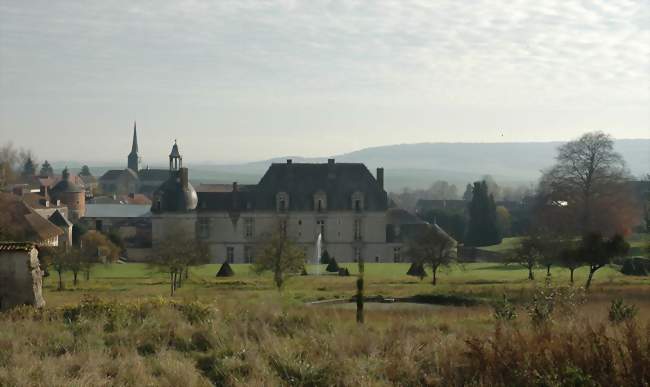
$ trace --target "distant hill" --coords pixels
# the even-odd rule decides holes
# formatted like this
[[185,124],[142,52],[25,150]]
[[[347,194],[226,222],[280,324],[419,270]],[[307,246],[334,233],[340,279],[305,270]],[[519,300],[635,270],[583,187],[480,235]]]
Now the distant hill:
[[[552,165],[557,151],[562,142],[529,142],[527,143],[434,143],[402,144],[367,148],[349,153],[333,156],[338,162],[364,162],[374,174],[374,169],[381,166],[385,168],[387,190],[398,191],[404,187],[417,188],[428,187],[434,180],[443,179],[461,186],[486,174],[490,174],[502,185],[528,184],[536,182],[542,170]],[[228,176],[232,180],[240,176],[242,183],[253,183],[257,181],[272,162],[285,162],[289,157],[296,162],[324,162],[327,158],[308,158],[293,156],[236,165],[193,166],[192,175],[193,179],[213,179]],[[615,141],[615,147],[624,157],[632,173],[637,176],[650,172],[650,139],[625,139]]]
[[[399,191],[405,187],[416,188],[426,188],[435,180],[445,180],[458,185],[461,191],[465,184],[487,174],[492,175],[499,184],[504,185],[530,184],[536,182],[542,170],[553,164],[557,148],[563,142],[528,142],[524,143],[434,143],[402,144],[367,148],[352,152],[333,156],[339,162],[364,162],[373,173],[376,167],[385,167],[386,188],[391,191]],[[191,168],[190,175],[193,182],[228,182],[237,181],[244,184],[256,183],[272,162],[284,162],[290,158],[297,162],[325,162],[327,158],[308,158],[297,156],[287,156],[267,160],[231,165],[222,165],[192,164],[190,159],[186,161]],[[632,173],[637,177],[650,172],[650,139],[623,139],[615,141],[615,147],[624,157]],[[98,177],[109,167],[90,168]]]

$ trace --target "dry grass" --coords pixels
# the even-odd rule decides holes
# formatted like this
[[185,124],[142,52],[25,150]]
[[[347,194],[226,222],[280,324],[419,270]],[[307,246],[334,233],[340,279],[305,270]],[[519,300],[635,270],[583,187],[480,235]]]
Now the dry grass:
[[644,308],[634,322],[615,326],[607,323],[607,307],[604,301],[596,300],[578,308],[573,315],[556,316],[554,321],[539,327],[532,327],[525,316],[510,324],[495,323],[490,307],[440,307],[428,312],[421,309],[392,311],[376,310],[368,312],[366,326],[357,326],[353,310],[304,306],[287,303],[280,295],[269,293],[253,301],[236,296],[213,303],[186,302],[152,298],[129,302],[118,302],[89,299],[81,303],[38,311],[19,309],[0,316],[0,386],[92,386],[113,385],[134,386],[157,385],[170,386],[249,385],[352,386],[380,386],[384,385],[477,386],[648,385],[650,381],[650,317]]

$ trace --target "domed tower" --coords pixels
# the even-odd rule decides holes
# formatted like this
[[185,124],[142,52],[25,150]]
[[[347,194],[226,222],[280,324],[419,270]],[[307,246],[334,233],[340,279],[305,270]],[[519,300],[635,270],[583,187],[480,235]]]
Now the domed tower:
[[151,212],[157,213],[168,212],[186,212],[194,210],[198,202],[197,192],[189,182],[188,169],[182,167],[182,160],[176,140],[169,156],[170,174],[169,178],[154,192]]
[[59,200],[68,207],[70,213],[69,218],[74,221],[85,215],[85,190],[71,181],[69,172],[67,166],[62,172],[62,179],[51,189],[50,194],[54,200]]

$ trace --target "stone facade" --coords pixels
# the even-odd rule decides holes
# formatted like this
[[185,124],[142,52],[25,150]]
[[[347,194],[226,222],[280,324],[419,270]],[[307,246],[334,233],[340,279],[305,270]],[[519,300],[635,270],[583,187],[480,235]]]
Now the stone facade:
[[42,294],[42,272],[39,263],[38,256],[38,252],[34,244],[28,243],[19,243],[10,242],[6,243],[0,243],[0,311],[21,305],[31,305],[42,308],[45,304]]
[[337,163],[332,159],[326,163],[316,164],[294,163],[290,160],[272,165],[257,185],[241,186],[234,182],[231,186],[217,185],[206,191],[195,191],[188,183],[187,170],[172,163],[172,154],[180,158],[176,146],[170,157],[171,178],[155,192],[152,207],[152,238],[154,247],[172,230],[180,230],[204,242],[209,246],[212,262],[250,263],[254,260],[256,247],[263,236],[280,228],[304,250],[309,261],[316,261],[316,241],[320,233],[323,239],[322,247],[340,262],[351,262],[361,258],[369,262],[393,262],[402,260],[401,249],[403,242],[400,238],[390,238],[389,230],[399,229],[399,225],[395,225],[383,183],[383,169],[379,168],[374,177],[362,163]]

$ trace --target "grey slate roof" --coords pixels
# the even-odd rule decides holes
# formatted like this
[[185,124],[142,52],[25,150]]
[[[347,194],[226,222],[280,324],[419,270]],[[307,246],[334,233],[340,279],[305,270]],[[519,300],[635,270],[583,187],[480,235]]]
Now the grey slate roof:
[[162,182],[168,179],[170,175],[169,169],[141,169],[138,173],[139,179],[144,182],[147,181],[156,181]]
[[300,163],[291,163],[281,164],[273,163],[257,185],[255,201],[255,208],[259,210],[274,210],[276,205],[276,193],[285,191],[289,196],[289,210],[313,210],[313,195],[320,190],[327,194],[327,209],[332,210],[347,210],[352,209],[352,194],[358,191],[364,194],[365,210],[374,211],[382,211],[387,209],[388,205],[387,195],[364,164],[358,163],[324,163],[320,164]]
[[129,218],[150,217],[150,206],[148,205],[111,204],[87,204],[84,218]]
[[135,179],[138,179],[138,175],[132,170],[128,168],[120,170],[110,170],[106,172],[101,176],[99,180],[104,182],[106,181],[110,181],[119,179],[123,174],[128,174]]

